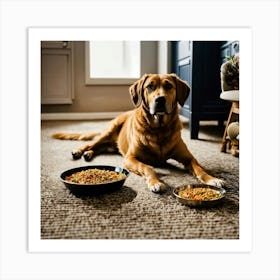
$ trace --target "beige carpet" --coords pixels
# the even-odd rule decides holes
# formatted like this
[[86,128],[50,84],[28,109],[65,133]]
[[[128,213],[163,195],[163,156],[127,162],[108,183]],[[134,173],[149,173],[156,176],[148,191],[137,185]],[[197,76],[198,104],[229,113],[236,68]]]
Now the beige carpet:
[[[220,153],[220,146],[222,131],[216,126],[211,123],[202,123],[199,135],[199,140],[190,140],[187,122],[182,132],[183,138],[187,143],[190,150],[210,174],[225,180],[227,195],[224,203],[217,207],[200,209],[183,206],[176,201],[172,194],[172,189],[186,183],[199,183],[196,179],[182,169],[182,166],[173,161],[169,162],[171,166],[156,169],[161,178],[170,188],[163,194],[155,194],[148,190],[144,179],[134,174],[130,174],[124,185],[119,191],[94,197],[80,198],[76,197],[67,190],[59,178],[61,172],[68,169],[89,164],[82,159],[74,161],[71,156],[71,150],[86,143],[75,141],[63,141],[50,138],[53,132],[81,132],[102,131],[109,121],[98,121],[94,122],[84,121],[42,121],[41,144],[41,239],[48,239],[239,239],[239,160],[229,154]],[[110,154],[97,156],[91,164],[97,164],[122,166],[122,156]]]

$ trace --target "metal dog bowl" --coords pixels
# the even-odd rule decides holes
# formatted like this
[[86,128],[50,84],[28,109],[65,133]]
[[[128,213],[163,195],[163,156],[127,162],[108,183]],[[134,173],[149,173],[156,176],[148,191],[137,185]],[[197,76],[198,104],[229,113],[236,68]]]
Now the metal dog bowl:
[[[189,184],[187,185],[181,186],[174,189],[173,193],[177,200],[179,202],[184,205],[190,206],[193,207],[210,207],[215,206],[221,203],[224,199],[226,193],[225,189],[224,189],[220,187],[212,186],[201,184]],[[202,188],[209,189],[213,190],[219,194],[220,194],[220,197],[216,199],[206,200],[196,200],[180,197],[179,192],[183,190],[193,189],[194,188]]]

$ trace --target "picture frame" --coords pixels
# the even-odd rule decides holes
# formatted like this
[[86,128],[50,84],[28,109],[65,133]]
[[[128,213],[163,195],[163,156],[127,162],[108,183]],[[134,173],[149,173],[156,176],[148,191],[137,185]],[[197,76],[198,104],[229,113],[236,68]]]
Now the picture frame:
[[[279,170],[279,78],[279,2],[274,0],[270,1],[191,1],[149,1],[111,2],[106,0],[102,3],[94,1],[62,1],[58,3],[52,1],[28,2],[24,0],[20,2],[8,1],[1,1],[1,100],[1,134],[0,249],[0,279],[162,279],[279,279],[279,179],[276,175]],[[108,29],[119,28],[128,28],[133,35],[133,28],[143,28],[144,30],[177,28],[183,30],[189,28],[194,30],[202,28],[246,30],[249,56],[247,65],[249,78],[248,108],[243,107],[246,112],[249,141],[244,143],[248,148],[249,159],[240,165],[241,177],[246,173],[250,174],[245,181],[245,197],[240,196],[241,217],[249,222],[249,229],[241,238],[246,243],[226,249],[216,250],[215,246],[200,250],[196,246],[197,240],[186,250],[165,250],[161,246],[148,251],[135,248],[125,251],[120,247],[113,250],[84,250],[87,244],[78,244],[69,249],[66,241],[64,245],[54,241],[49,249],[47,242],[40,245],[38,221],[40,200],[37,189],[33,194],[34,185],[38,187],[38,174],[40,174],[38,139],[32,140],[33,135],[39,132],[40,120],[40,93],[38,63],[29,64],[30,57],[39,58],[40,48],[37,43],[39,39],[61,39],[61,33],[57,38],[53,35],[59,28],[63,29],[65,37],[70,38],[73,30],[80,30],[80,39],[85,39],[89,29],[97,28],[103,32],[101,26]],[[49,30],[49,34],[39,34],[33,46],[33,34],[30,38],[29,28]],[[264,199],[264,188],[270,192],[270,200]],[[18,161],[17,175],[14,174],[15,154]],[[248,194],[251,204],[242,203]],[[36,91],[36,95],[30,99],[29,93]],[[34,210],[32,216],[30,221],[29,213]],[[29,124],[29,118],[35,118]]]
[[[250,149],[243,149],[239,167],[246,166],[246,174],[241,172],[240,177],[240,216],[240,238],[231,240],[152,240],[107,240],[63,240],[41,239],[40,230],[40,203],[41,195],[39,186],[40,184],[40,123],[36,120],[40,119],[40,96],[35,94],[40,88],[40,46],[42,40],[49,41],[55,40],[64,41],[79,41],[102,40],[114,41],[120,38],[127,40],[141,40],[145,41],[154,40],[160,41],[164,40],[173,41],[181,38],[187,33],[189,40],[198,41],[220,41],[235,40],[240,42],[240,55],[242,62],[242,69],[240,77],[240,87],[242,92],[246,92],[246,95],[241,94],[240,99],[241,106],[246,107],[247,112],[246,116],[241,114],[240,120],[242,124],[240,134],[245,136],[242,142],[243,147],[250,146],[252,121],[250,117],[252,92],[251,85],[251,39],[252,31],[248,28],[165,28],[140,28],[102,28],[54,28],[28,28],[29,48],[29,138],[29,176],[32,180],[29,185],[29,237],[28,246],[30,252],[150,252],[249,252],[251,248],[251,238],[252,234],[251,221],[251,188],[252,184],[251,179],[251,161],[252,157]],[[153,35],[157,33],[157,39]]]

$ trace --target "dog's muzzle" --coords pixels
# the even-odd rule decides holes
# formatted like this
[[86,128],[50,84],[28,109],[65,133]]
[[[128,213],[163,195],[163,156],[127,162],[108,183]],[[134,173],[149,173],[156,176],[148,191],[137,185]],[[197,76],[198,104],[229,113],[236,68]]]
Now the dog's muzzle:
[[154,100],[154,102],[152,106],[151,105],[150,111],[152,115],[157,114],[163,114],[167,113],[166,102],[166,98],[164,96],[160,96],[158,97]]

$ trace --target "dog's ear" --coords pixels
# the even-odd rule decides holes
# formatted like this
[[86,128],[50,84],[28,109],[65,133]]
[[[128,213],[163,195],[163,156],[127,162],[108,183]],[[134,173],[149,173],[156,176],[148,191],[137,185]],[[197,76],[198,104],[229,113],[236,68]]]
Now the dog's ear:
[[149,75],[150,74],[144,74],[140,79],[130,86],[129,90],[131,98],[133,102],[136,107],[139,107],[142,101],[142,98],[143,86],[145,82]]
[[190,92],[190,88],[188,84],[177,76],[176,74],[170,74],[175,81],[176,83],[176,92],[177,102],[182,106],[183,106],[185,102],[188,97]]

